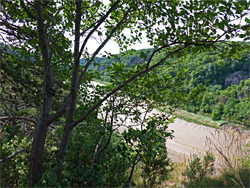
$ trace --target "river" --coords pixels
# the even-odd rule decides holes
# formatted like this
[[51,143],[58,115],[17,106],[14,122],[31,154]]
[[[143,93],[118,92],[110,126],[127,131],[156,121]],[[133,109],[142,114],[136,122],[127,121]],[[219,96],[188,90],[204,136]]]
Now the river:
[[[170,123],[168,129],[174,131],[173,136],[174,134],[174,139],[167,139],[166,144],[168,150],[168,154],[171,159],[175,162],[187,162],[195,156],[202,156],[208,151],[214,154],[216,158],[216,163],[217,167],[223,167],[225,164],[225,156],[233,165],[237,165],[237,159],[242,157],[243,155],[242,149],[246,148],[246,143],[250,141],[250,132],[239,128],[225,127],[218,129],[196,124],[177,118],[175,118],[174,123]],[[153,108],[153,111],[147,115],[152,116],[158,113],[165,113]],[[119,127],[119,132],[123,132],[127,127]],[[131,123],[129,118],[127,118],[126,123],[127,125]],[[142,117],[144,112],[142,109]],[[95,85],[98,83],[94,83]]]

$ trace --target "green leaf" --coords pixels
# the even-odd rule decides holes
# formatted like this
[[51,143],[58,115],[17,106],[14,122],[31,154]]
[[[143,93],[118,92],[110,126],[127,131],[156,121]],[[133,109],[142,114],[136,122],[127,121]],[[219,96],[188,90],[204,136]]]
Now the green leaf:
[[103,35],[102,32],[98,31],[96,32],[98,32],[98,36],[102,36]]

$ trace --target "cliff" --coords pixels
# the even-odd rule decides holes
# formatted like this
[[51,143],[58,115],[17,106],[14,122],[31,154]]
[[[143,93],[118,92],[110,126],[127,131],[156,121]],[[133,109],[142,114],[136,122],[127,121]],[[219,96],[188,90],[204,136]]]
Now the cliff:
[[244,71],[240,70],[241,71],[238,71],[234,73],[230,74],[225,77],[225,87],[226,87],[230,86],[234,84],[238,85],[239,84],[241,80],[247,80],[249,77],[248,73]]

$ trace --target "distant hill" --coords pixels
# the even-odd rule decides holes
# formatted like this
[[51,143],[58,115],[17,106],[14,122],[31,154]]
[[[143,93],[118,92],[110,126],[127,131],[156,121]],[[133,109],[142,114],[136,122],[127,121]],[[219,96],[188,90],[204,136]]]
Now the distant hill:
[[[178,63],[174,63],[177,59],[168,59],[168,62],[173,65],[160,70],[159,73],[164,74],[168,74],[175,77],[180,70],[187,69],[186,76],[183,80],[184,83],[183,90],[188,93],[194,88],[195,88],[200,84],[204,84],[204,90],[195,101],[190,101],[190,103],[183,106],[183,108],[191,112],[198,113],[210,116],[215,120],[223,119],[245,125],[250,127],[250,100],[249,102],[250,94],[250,49],[237,55],[242,58],[222,58],[216,51],[202,52],[195,54],[188,54],[185,56],[178,59]],[[116,57],[111,59],[107,58],[96,58],[94,63],[91,65],[91,69],[96,70],[102,73],[101,79],[104,81],[110,81],[109,74],[105,73],[106,68],[117,63],[124,63],[128,67],[134,66],[146,62],[154,49],[145,49],[143,50],[135,51],[131,54],[119,54],[114,56]],[[164,52],[156,54],[156,55],[152,63],[164,57]],[[82,59],[81,63],[83,66],[86,62]]]
[[[99,72],[103,73],[102,81],[110,81],[109,75],[107,74],[106,74],[105,70],[110,66],[115,63],[121,63],[119,62],[125,63],[126,67],[136,66],[137,64],[141,64],[148,60],[149,56],[146,57],[148,58],[140,57],[141,53],[148,54],[152,53],[153,49],[141,49],[143,50],[138,50],[128,54],[127,53],[123,54],[112,55],[112,58],[106,57],[96,57],[94,61],[94,62],[91,63],[90,68],[90,69],[99,71]],[[87,61],[85,59],[81,59],[80,62],[83,67]]]
[[[220,85],[225,88],[233,84],[239,84],[241,80],[245,80],[250,78],[250,50],[241,54],[241,59],[231,58],[227,58],[223,59],[215,52],[203,52],[193,55],[189,54],[184,57],[176,64],[168,68],[167,72],[173,76],[184,67],[188,69],[188,76],[187,80],[192,86],[196,86],[201,83],[204,83],[205,80],[209,80],[208,84],[209,83],[213,85]],[[91,69],[101,72],[105,71],[107,67],[112,65],[113,63],[117,63],[122,62],[126,64],[126,67],[136,66],[138,64],[144,63],[149,57],[153,50],[154,49],[145,49],[136,51],[131,54],[120,54],[116,55],[116,59],[114,58],[99,57],[95,58],[95,60],[90,66]],[[158,53],[154,59],[154,61],[159,58],[164,56],[163,53]],[[144,52],[147,56],[146,60],[140,56],[140,52]],[[81,65],[85,64],[87,60],[81,59]],[[101,79],[108,81],[109,79],[107,75]],[[168,60],[171,62],[173,59]]]

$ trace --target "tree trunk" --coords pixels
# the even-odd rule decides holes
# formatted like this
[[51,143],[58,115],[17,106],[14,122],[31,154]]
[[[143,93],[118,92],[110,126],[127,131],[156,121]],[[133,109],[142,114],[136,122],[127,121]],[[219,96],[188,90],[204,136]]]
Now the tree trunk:
[[47,129],[48,127],[45,122],[43,117],[41,118],[39,118],[38,123],[36,127],[35,134],[33,139],[31,157],[31,161],[30,172],[29,177],[30,175],[29,187],[32,187],[40,181],[42,177],[43,171],[43,164],[42,166],[43,160],[44,146],[46,138],[47,133]]
[[73,129],[65,129],[63,133],[62,141],[61,143],[59,152],[58,157],[58,162],[57,177],[57,181],[60,182],[61,180],[61,175],[63,168],[63,162],[65,161],[66,153],[70,139],[71,134],[72,130]]
[[76,0],[76,10],[75,31],[75,35],[74,56],[74,62],[72,75],[71,88],[71,95],[69,109],[67,118],[63,134],[62,140],[59,151],[58,158],[58,163],[59,165],[57,171],[57,179],[59,183],[61,180],[61,174],[63,167],[63,163],[65,159],[68,146],[69,143],[72,130],[71,124],[73,121],[75,113],[76,107],[77,95],[79,88],[78,84],[79,74],[80,61],[78,57],[79,52],[80,40],[80,34],[81,14],[81,1]]
[[53,100],[53,94],[49,93],[49,91],[54,89],[54,85],[53,76],[50,64],[49,51],[49,45],[47,42],[46,32],[45,30],[44,21],[42,15],[42,9],[40,1],[36,1],[37,19],[37,23],[39,38],[39,46],[41,50],[42,54],[42,58],[44,67],[44,81],[42,89],[43,95],[43,101],[42,105],[35,130],[33,138],[32,146],[31,159],[29,179],[29,186],[32,187],[40,181],[42,177],[43,171],[43,161],[44,147],[46,139],[49,124],[47,120],[49,116],[50,111]]

